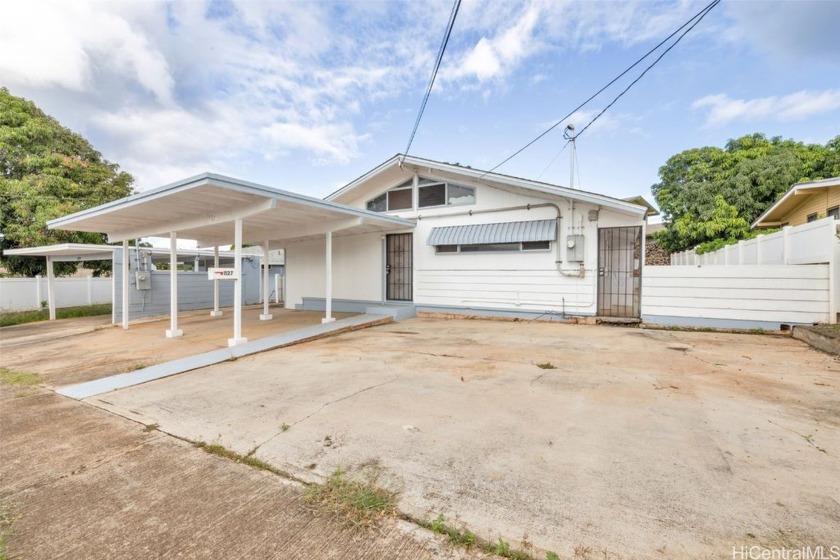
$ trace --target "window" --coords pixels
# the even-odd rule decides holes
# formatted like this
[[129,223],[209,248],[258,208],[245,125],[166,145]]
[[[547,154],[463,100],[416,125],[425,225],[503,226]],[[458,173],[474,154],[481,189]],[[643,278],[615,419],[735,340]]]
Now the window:
[[522,251],[547,250],[550,248],[550,241],[535,241],[533,242],[522,242]]
[[419,188],[419,207],[441,206],[446,204],[446,183],[439,183],[420,187]]
[[[475,188],[451,184],[424,178],[418,178],[418,208],[425,208],[443,206],[457,206],[474,204],[476,199],[475,194]],[[366,207],[369,211],[379,212],[409,210],[413,208],[413,180],[409,180],[368,201]]]
[[367,202],[367,210],[375,212],[383,212],[387,210],[386,201],[387,200],[386,195],[388,193],[384,193]]
[[401,189],[393,189],[387,192],[388,204],[388,211],[411,209],[412,207],[412,188],[403,188]]
[[534,242],[491,243],[481,244],[441,245],[435,246],[436,253],[471,253],[494,252],[512,252],[550,250],[550,241],[536,241]]
[[808,223],[813,222],[817,220],[817,215],[816,213],[812,213],[812,214],[807,215],[807,221]]
[[448,184],[447,203],[449,205],[466,205],[475,203],[475,189],[470,187],[465,187]]
[[827,217],[833,217],[835,220],[840,219],[840,206],[834,206],[836,207],[829,208],[827,211]]

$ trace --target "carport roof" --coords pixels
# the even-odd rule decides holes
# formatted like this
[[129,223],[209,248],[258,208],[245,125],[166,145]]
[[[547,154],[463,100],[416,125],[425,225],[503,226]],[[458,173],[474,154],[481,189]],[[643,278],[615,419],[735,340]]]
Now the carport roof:
[[8,249],[4,251],[4,255],[17,256],[33,256],[50,257],[55,261],[77,261],[100,260],[111,260],[116,247],[108,245],[69,243],[46,246],[40,246],[36,247]]
[[398,218],[211,173],[205,173],[181,181],[49,221],[47,225],[52,229],[107,233],[110,242],[153,236],[165,236],[175,231],[180,238],[195,239],[200,246],[208,247],[231,243],[234,237],[233,219],[243,219],[243,241],[250,243],[317,238],[330,231],[338,235],[390,231],[415,227],[414,221]]

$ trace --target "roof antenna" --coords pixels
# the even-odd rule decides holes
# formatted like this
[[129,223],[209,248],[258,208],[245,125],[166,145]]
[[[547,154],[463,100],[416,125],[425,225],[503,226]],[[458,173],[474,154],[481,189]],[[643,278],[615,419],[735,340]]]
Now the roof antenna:
[[574,171],[575,157],[575,152],[576,146],[575,142],[576,138],[575,133],[575,126],[571,123],[566,126],[563,136],[567,139],[571,146],[570,151],[570,180],[569,187],[573,189],[575,188],[574,183],[575,169]]

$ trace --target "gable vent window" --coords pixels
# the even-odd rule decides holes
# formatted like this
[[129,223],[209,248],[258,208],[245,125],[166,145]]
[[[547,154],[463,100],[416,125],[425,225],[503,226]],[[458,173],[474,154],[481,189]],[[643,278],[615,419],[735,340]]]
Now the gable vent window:
[[[418,208],[426,208],[448,206],[457,206],[474,204],[476,199],[475,188],[447,183],[423,178],[418,178]],[[408,181],[393,188],[368,201],[366,205],[367,210],[378,212],[411,210],[413,205],[412,197],[413,191],[412,181]]]

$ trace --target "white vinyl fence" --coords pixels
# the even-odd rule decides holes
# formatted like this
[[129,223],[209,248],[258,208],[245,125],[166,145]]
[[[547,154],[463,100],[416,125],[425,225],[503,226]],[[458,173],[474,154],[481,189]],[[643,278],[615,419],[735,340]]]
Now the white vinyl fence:
[[[54,278],[55,286],[56,304],[58,308],[111,303],[112,299],[112,278],[98,278],[88,277],[86,278]],[[41,309],[42,303],[48,300],[47,279],[39,276],[34,278],[0,278],[0,311],[25,311]]]
[[645,322],[671,325],[776,329],[785,324],[835,323],[840,309],[840,243],[836,236],[838,222],[830,218],[794,227],[786,227],[780,232],[741,242],[714,252],[701,255],[688,251],[672,255],[672,267],[646,267],[643,274],[642,317]]
[[782,231],[767,235],[760,235],[752,240],[742,241],[715,251],[698,255],[692,250],[671,254],[671,265],[785,265],[829,263],[832,259],[832,252],[837,240],[836,235],[837,227],[840,223],[832,217],[824,219],[794,227],[785,226]]

